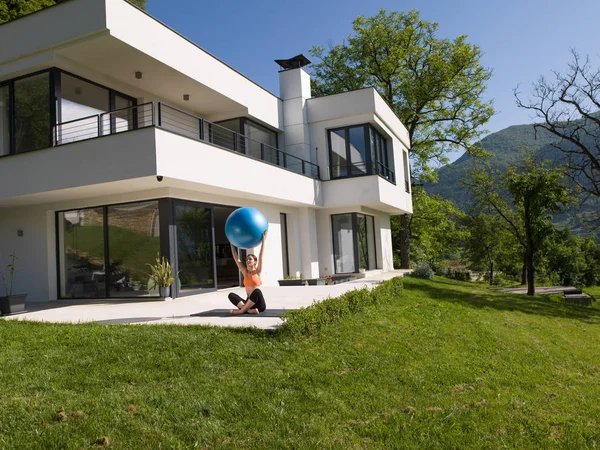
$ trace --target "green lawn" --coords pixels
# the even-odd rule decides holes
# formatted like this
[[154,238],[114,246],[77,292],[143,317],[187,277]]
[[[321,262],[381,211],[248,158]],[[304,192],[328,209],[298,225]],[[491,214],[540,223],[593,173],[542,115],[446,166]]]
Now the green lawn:
[[54,325],[0,320],[0,448],[97,448],[105,437],[110,448],[343,448],[560,448],[575,449],[600,447],[600,309],[561,304],[556,298],[509,295],[442,278],[431,281],[406,278],[403,294],[388,305],[373,307],[330,326],[310,338],[293,341],[278,333],[190,326],[102,325]]

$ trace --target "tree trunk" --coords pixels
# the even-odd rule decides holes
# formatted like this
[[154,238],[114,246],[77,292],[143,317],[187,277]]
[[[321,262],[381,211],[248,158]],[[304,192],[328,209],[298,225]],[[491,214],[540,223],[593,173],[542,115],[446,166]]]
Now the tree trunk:
[[400,268],[403,269],[410,269],[410,218],[408,214],[405,214],[400,217],[400,259],[401,263]]
[[534,248],[530,214],[528,202],[526,201],[524,205],[525,230],[526,236],[526,248],[525,259],[527,275],[527,295],[531,296],[535,295],[535,288],[534,279],[535,275],[534,264]]
[[523,255],[523,264],[521,274],[521,285],[526,285],[527,281],[527,275],[526,277],[527,271],[527,265],[526,261],[527,259],[526,250]]
[[494,279],[494,262],[492,261],[490,261],[490,276],[489,278],[490,282],[490,286],[493,285]]

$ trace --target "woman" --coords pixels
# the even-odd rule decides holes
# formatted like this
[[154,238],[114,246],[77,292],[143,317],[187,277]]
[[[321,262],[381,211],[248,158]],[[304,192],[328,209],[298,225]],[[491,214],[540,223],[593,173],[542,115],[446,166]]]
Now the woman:
[[248,254],[246,258],[246,268],[242,265],[236,248],[231,244],[231,250],[236,264],[244,277],[244,286],[246,290],[246,301],[238,295],[234,293],[229,293],[228,299],[238,308],[230,310],[230,315],[237,315],[246,313],[255,314],[265,311],[266,305],[263,295],[259,287],[262,284],[260,276],[262,269],[263,256],[267,234],[267,230],[263,234],[260,252],[258,258],[252,254]]

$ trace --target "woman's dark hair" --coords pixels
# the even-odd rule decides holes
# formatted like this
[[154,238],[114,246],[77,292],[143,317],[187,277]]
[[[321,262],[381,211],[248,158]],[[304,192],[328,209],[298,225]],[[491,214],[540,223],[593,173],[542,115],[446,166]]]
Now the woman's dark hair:
[[249,257],[251,257],[255,260],[253,261],[258,261],[258,259],[256,255],[252,254],[247,254],[246,256],[246,260]]

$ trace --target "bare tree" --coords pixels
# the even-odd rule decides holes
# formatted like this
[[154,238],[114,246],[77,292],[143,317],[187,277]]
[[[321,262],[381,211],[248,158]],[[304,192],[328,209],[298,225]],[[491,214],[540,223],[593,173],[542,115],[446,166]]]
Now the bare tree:
[[557,142],[552,145],[564,155],[564,162],[568,168],[567,176],[586,194],[600,200],[600,68],[592,69],[589,57],[583,58],[572,48],[573,61],[569,63],[566,74],[554,71],[552,81],[542,77],[532,85],[531,97],[526,102],[522,100],[521,93],[516,88],[514,92],[518,106],[535,113],[535,117],[541,120],[533,126],[537,129],[544,129],[558,137]]

